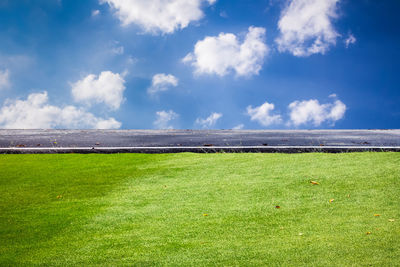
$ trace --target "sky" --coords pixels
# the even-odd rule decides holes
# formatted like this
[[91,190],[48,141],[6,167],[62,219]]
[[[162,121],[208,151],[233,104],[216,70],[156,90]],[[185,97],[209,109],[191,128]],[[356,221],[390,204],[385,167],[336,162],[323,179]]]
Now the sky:
[[400,68],[400,1],[394,0],[178,0],[0,0],[0,128],[13,129],[217,129],[381,129],[400,128],[400,89],[398,75]]

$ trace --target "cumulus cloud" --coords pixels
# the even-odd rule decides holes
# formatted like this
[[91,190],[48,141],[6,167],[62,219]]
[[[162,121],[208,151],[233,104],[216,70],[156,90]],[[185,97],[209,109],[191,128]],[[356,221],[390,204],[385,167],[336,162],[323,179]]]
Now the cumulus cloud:
[[6,88],[8,88],[10,85],[10,74],[8,69],[7,69],[3,71],[1,69],[0,72],[0,90]]
[[152,95],[157,93],[160,92],[167,91],[170,87],[174,87],[178,86],[178,79],[174,76],[170,74],[166,75],[166,74],[161,73],[153,76],[151,85],[148,89],[147,92]]
[[357,39],[355,38],[353,34],[349,34],[348,38],[346,38],[344,42],[345,42],[345,45],[347,49],[350,45],[351,45],[356,43]]
[[119,108],[123,100],[123,93],[125,89],[125,81],[122,75],[108,71],[103,71],[98,76],[91,74],[71,85],[72,87],[72,94],[75,101],[81,102],[85,103],[89,105],[93,103],[103,103],[113,110],[115,110]]
[[292,102],[289,106],[290,114],[290,120],[289,125],[300,126],[298,125],[311,123],[315,126],[319,126],[325,121],[329,122],[333,124],[338,120],[344,117],[346,109],[346,105],[342,102],[340,100],[336,100],[332,103],[320,104],[318,100],[311,99],[311,100],[300,101],[296,101]]
[[153,124],[158,129],[173,129],[173,126],[171,125],[170,124],[171,121],[179,117],[179,115],[173,111],[171,110],[167,111],[160,111],[156,112],[157,119],[156,119]]
[[210,116],[205,119],[199,118],[196,119],[195,123],[203,128],[210,128],[214,126],[217,122],[223,115],[220,113],[215,113],[215,112],[210,115]]
[[229,33],[220,33],[218,36],[214,37],[209,36],[202,40],[197,42],[192,53],[189,53],[183,60],[184,63],[190,63],[195,69],[195,74],[215,74],[220,76],[224,76],[233,71],[238,76],[246,76],[257,75],[262,68],[265,56],[268,54],[269,49],[265,42],[266,34],[265,28],[252,26],[248,28],[248,32],[242,42],[240,42],[235,34]]
[[257,107],[248,106],[247,109],[247,115],[250,116],[251,121],[255,121],[262,125],[266,127],[275,124],[281,123],[282,119],[280,115],[278,114],[271,114],[275,107],[274,104],[273,104],[266,102],[265,103]]
[[37,129],[60,128],[82,128],[105,129],[116,129],[121,127],[121,123],[112,118],[107,119],[99,118],[92,114],[74,106],[67,106],[62,108],[48,104],[48,97],[47,92],[30,94],[26,100],[7,100],[3,107],[0,110],[0,128],[13,129]]
[[337,18],[336,7],[339,0],[291,0],[286,8],[282,11],[278,26],[280,33],[279,37],[275,40],[278,46],[278,49],[281,53],[287,51],[296,56],[308,56],[319,53],[323,54],[328,50],[330,46],[336,44],[336,40],[339,35],[334,28],[332,24],[332,19]]
[[143,28],[144,32],[154,33],[172,33],[177,30],[187,27],[191,22],[200,20],[204,15],[202,11],[202,4],[207,3],[210,5],[214,4],[217,0],[98,0],[102,3],[106,3],[114,10],[115,14],[124,26],[132,24],[136,24]]

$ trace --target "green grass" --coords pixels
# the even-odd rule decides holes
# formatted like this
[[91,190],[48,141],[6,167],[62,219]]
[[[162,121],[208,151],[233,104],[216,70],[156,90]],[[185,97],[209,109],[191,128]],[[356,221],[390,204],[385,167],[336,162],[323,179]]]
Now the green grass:
[[[150,155],[129,154],[97,155],[0,155],[0,265],[137,265],[141,266],[160,265],[185,265],[198,266],[207,265],[346,266],[395,266],[400,264],[400,153],[352,153],[344,154],[176,154]],[[320,185],[311,185],[310,180],[316,180]]]

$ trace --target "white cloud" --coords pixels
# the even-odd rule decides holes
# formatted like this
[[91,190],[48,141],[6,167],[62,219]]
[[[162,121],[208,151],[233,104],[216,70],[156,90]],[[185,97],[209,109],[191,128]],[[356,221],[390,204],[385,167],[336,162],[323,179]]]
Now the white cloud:
[[263,126],[267,127],[273,124],[276,124],[281,123],[282,119],[280,115],[276,114],[271,114],[275,107],[274,104],[273,104],[266,102],[260,106],[256,107],[248,106],[247,109],[247,115],[249,115],[252,121],[256,121]]
[[223,12],[220,12],[219,16],[220,14],[220,17],[224,18],[228,18],[229,17],[226,11],[221,11]]
[[99,15],[100,15],[100,10],[93,10],[91,15],[93,16],[91,17],[95,17]]
[[0,90],[6,88],[8,88],[10,85],[10,74],[8,69],[7,69],[3,71],[1,69],[0,72]]
[[330,94],[329,97],[332,98],[337,98],[337,94]]
[[167,91],[171,86],[174,87],[178,86],[178,79],[174,76],[170,74],[166,75],[166,74],[161,73],[153,76],[151,86],[148,88],[147,92],[150,94],[155,94],[159,92]]
[[244,128],[244,124],[240,124],[232,128],[234,130],[240,130]]
[[89,75],[75,83],[72,84],[72,93],[75,100],[79,102],[83,102],[87,104],[96,103],[104,103],[110,108],[115,110],[119,108],[123,100],[123,93],[125,89],[125,81],[122,75],[108,71],[102,71],[99,76],[92,74]]
[[62,108],[48,104],[48,97],[47,92],[30,94],[26,100],[15,100],[13,101],[7,100],[4,105],[0,110],[0,128],[13,129],[37,129],[60,128],[83,128],[106,129],[116,129],[121,127],[121,123],[112,118],[107,119],[99,118],[90,113],[85,111],[74,106],[67,106]]
[[215,112],[210,115],[210,116],[205,119],[199,118],[196,119],[195,123],[203,128],[210,128],[214,126],[217,122],[223,115],[220,113],[215,113]]
[[332,103],[320,104],[318,100],[310,99],[312,100],[298,101],[293,102],[289,105],[290,115],[290,121],[289,125],[293,125],[298,126],[302,124],[312,123],[314,126],[318,126],[327,121],[333,124],[344,116],[346,109],[346,105],[342,102],[340,100],[336,100]]
[[345,45],[347,49],[351,44],[355,44],[357,40],[354,36],[353,34],[349,34],[348,38],[345,40]]
[[124,50],[124,46],[120,45],[120,42],[115,40],[109,43],[109,49],[111,50],[109,50],[112,54],[116,55],[120,55],[124,54],[125,48]]
[[133,23],[142,27],[144,31],[154,34],[159,33],[172,33],[177,30],[187,27],[191,22],[200,20],[204,15],[201,8],[202,8],[203,3],[214,4],[217,0],[99,0],[100,3],[106,3],[110,5],[123,26],[126,26]]
[[157,117],[156,121],[153,122],[154,126],[158,129],[173,129],[173,126],[169,124],[171,121],[179,117],[179,115],[173,111],[171,110],[167,111],[160,111],[156,112]]
[[269,49],[265,42],[266,31],[265,28],[259,27],[249,27],[248,31],[242,43],[240,43],[236,35],[231,33],[221,33],[216,37],[209,36],[202,40],[196,43],[193,53],[189,53],[183,60],[184,63],[191,63],[194,68],[196,74],[216,74],[220,76],[226,75],[233,70],[237,76],[246,76],[257,75],[262,68],[265,56],[268,54]]
[[134,56],[129,55],[126,60],[126,62],[128,65],[132,65],[137,63],[138,61],[139,60],[133,57]]
[[319,53],[323,54],[328,50],[330,46],[336,44],[336,39],[339,35],[335,30],[332,24],[332,19],[337,18],[336,7],[339,0],[291,0],[286,8],[282,11],[280,19],[278,23],[278,27],[280,31],[280,36],[275,40],[278,45],[278,50],[281,52],[287,51],[296,56],[308,56]]
[[124,54],[124,47],[122,46],[118,46],[111,48],[111,52],[116,55],[120,55]]

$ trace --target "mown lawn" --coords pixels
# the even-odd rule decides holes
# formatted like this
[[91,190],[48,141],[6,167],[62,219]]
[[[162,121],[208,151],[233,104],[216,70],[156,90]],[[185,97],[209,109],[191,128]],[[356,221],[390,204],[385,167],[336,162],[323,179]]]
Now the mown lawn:
[[400,265],[400,153],[300,154],[183,154],[155,155],[127,154],[99,155],[0,155],[0,265],[137,265],[141,266],[160,265],[216,265],[349,266],[373,265],[378,266]]

